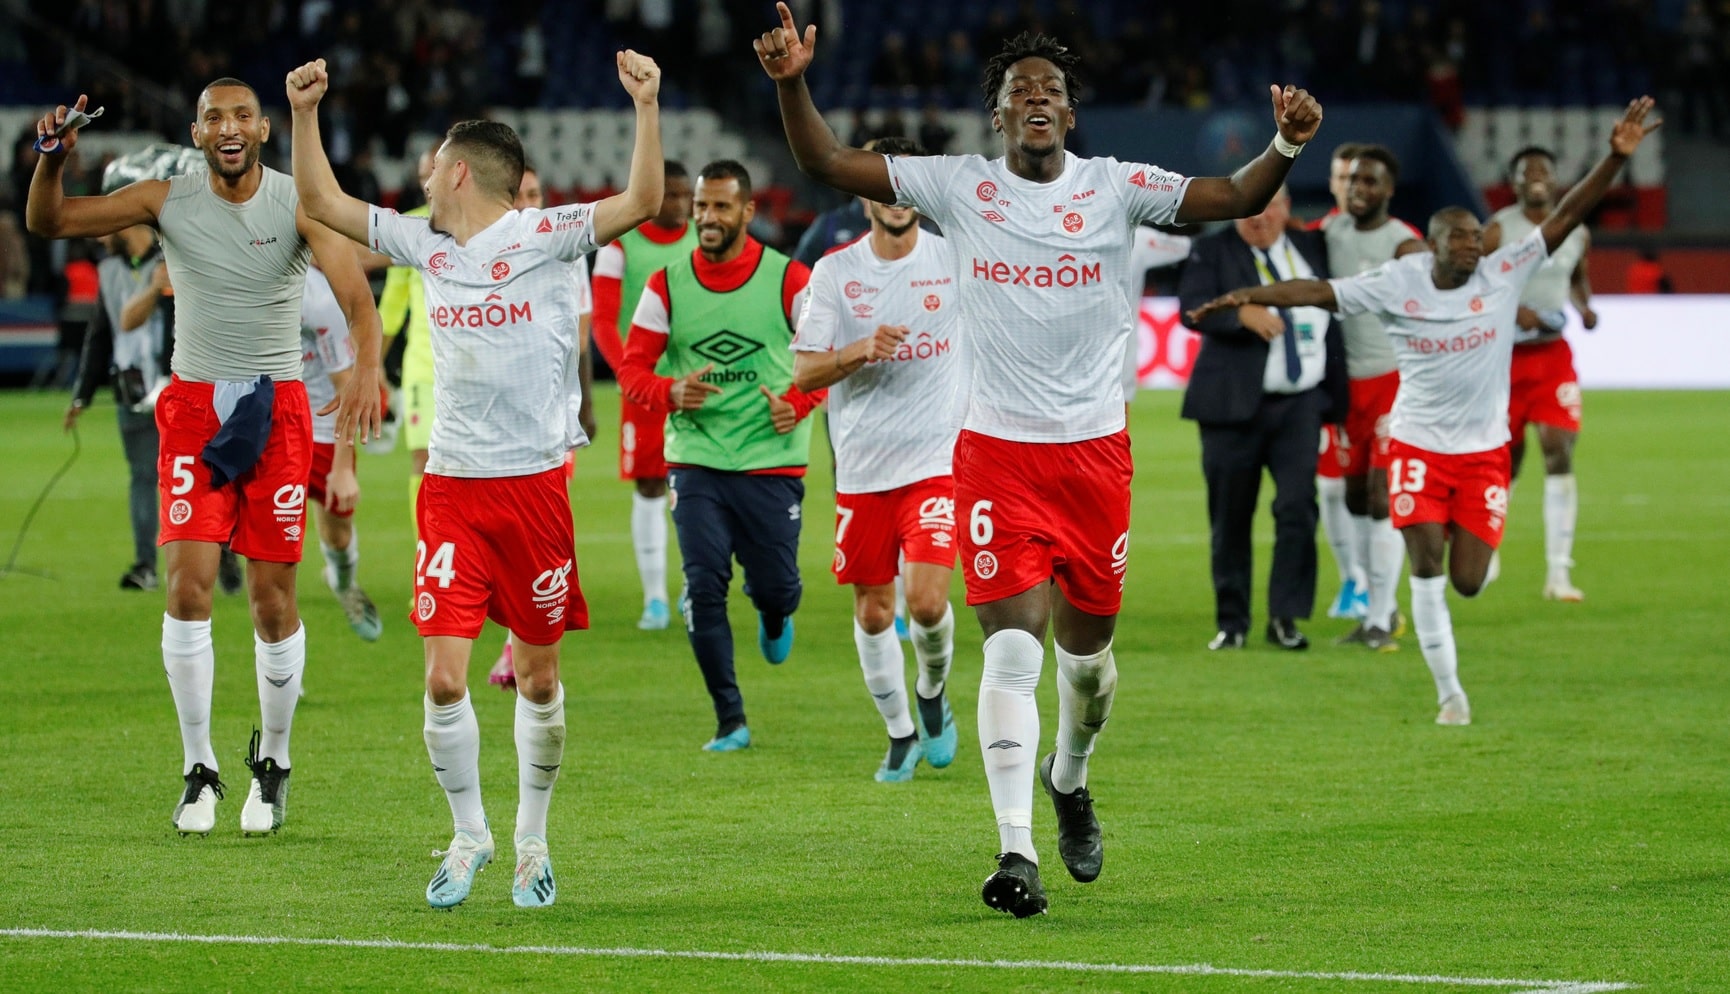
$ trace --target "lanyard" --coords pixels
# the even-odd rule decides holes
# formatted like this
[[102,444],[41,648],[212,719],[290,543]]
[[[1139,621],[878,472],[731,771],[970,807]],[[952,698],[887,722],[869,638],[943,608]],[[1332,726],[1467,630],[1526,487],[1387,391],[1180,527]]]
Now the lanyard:
[[[1279,282],[1279,277],[1272,272],[1264,258],[1268,250],[1252,250],[1252,256],[1260,279],[1263,285]],[[1284,253],[1287,264],[1288,279],[1298,279],[1297,273],[1289,239],[1287,239]]]

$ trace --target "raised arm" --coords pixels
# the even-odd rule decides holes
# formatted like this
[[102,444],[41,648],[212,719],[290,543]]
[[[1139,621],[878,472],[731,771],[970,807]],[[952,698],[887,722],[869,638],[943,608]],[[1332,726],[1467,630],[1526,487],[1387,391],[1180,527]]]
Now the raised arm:
[[632,97],[635,109],[635,136],[631,166],[627,187],[620,193],[597,202],[593,214],[595,244],[605,245],[653,217],[662,203],[665,183],[658,100],[661,77],[659,67],[649,57],[627,50],[617,54],[616,62],[620,83]]
[[1319,307],[1334,311],[1339,308],[1332,284],[1323,280],[1290,280],[1267,285],[1239,289],[1217,297],[1188,312],[1186,316],[1191,328],[1209,315],[1219,311],[1251,304],[1277,308],[1308,306]]
[[1614,179],[1646,135],[1661,126],[1662,120],[1654,120],[1649,126],[1645,122],[1654,105],[1652,98],[1644,96],[1630,102],[1623,116],[1615,125],[1610,136],[1610,151],[1599,161],[1585,178],[1571,189],[1541,226],[1548,253],[1553,252],[1598,204]]
[[803,76],[813,58],[816,25],[808,25],[801,39],[790,10],[784,2],[776,3],[781,24],[752,43],[763,69],[777,85],[778,102],[789,145],[801,172],[835,189],[883,203],[893,203],[896,199],[884,156],[842,144],[814,105]]
[[[131,184],[106,196],[66,198],[62,178],[67,155],[76,147],[78,131],[68,130],[53,151],[40,154],[28,191],[25,218],[27,231],[46,238],[101,237],[137,224],[154,224],[167,194],[168,182],[159,180],[147,180]],[[71,109],[62,104],[36,122],[38,138],[50,136],[61,129],[70,110],[83,111],[88,97],[81,95]]]
[[[367,245],[369,207],[366,203],[342,192],[322,145],[317,116],[318,105],[329,85],[325,61],[320,59],[303,65],[289,72],[286,82],[287,97],[292,111],[292,168],[302,210],[314,221],[362,245]],[[350,251],[349,268],[359,269]],[[327,268],[334,288],[336,284],[336,275]]]
[[1276,137],[1260,156],[1240,168],[1229,177],[1198,177],[1189,181],[1176,220],[1183,223],[1238,219],[1258,215],[1272,199],[1284,182],[1301,147],[1315,136],[1322,119],[1322,107],[1307,91],[1291,86],[1269,85],[1277,128]]

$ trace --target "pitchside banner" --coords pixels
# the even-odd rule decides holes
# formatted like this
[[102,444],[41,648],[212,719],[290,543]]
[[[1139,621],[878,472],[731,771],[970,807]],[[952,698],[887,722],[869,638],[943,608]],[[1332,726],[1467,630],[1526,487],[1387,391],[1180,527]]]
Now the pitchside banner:
[[[1569,310],[1567,336],[1573,349],[1580,385],[1585,389],[1730,389],[1730,295],[1604,295],[1592,299],[1600,320],[1596,332],[1585,331],[1577,314]],[[1201,342],[1198,335],[1183,326],[1175,297],[1144,297],[1138,323],[1138,379],[1143,388],[1180,388],[1186,384]]]

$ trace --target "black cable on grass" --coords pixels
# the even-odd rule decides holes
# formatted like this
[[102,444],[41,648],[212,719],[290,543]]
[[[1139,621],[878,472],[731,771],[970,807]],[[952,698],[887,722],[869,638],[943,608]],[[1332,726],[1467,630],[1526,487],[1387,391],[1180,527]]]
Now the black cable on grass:
[[16,563],[21,548],[36,515],[55,486],[76,461],[81,452],[81,440],[75,423],[70,430],[74,445],[73,451],[62,465],[51,477],[27,513],[22,523],[5,565],[0,567],[0,578],[16,573],[51,579],[50,574],[44,571],[17,568]]

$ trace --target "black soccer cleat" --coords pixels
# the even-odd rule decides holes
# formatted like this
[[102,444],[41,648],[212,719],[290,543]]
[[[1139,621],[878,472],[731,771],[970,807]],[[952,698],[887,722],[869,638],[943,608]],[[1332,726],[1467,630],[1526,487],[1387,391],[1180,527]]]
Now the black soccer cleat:
[[1018,919],[1046,913],[1048,903],[1039,875],[1037,864],[1018,853],[1004,853],[997,856],[999,868],[985,880],[982,890],[982,898],[987,905],[999,911],[1011,913]]
[[1051,774],[1055,758],[1054,753],[1046,755],[1039,768],[1040,781],[1054,805],[1057,823],[1058,850],[1065,866],[1076,881],[1086,883],[1094,881],[1101,872],[1103,857],[1101,827],[1093,811],[1093,803],[1088,789],[1084,786],[1069,794],[1060,793],[1052,784]]

